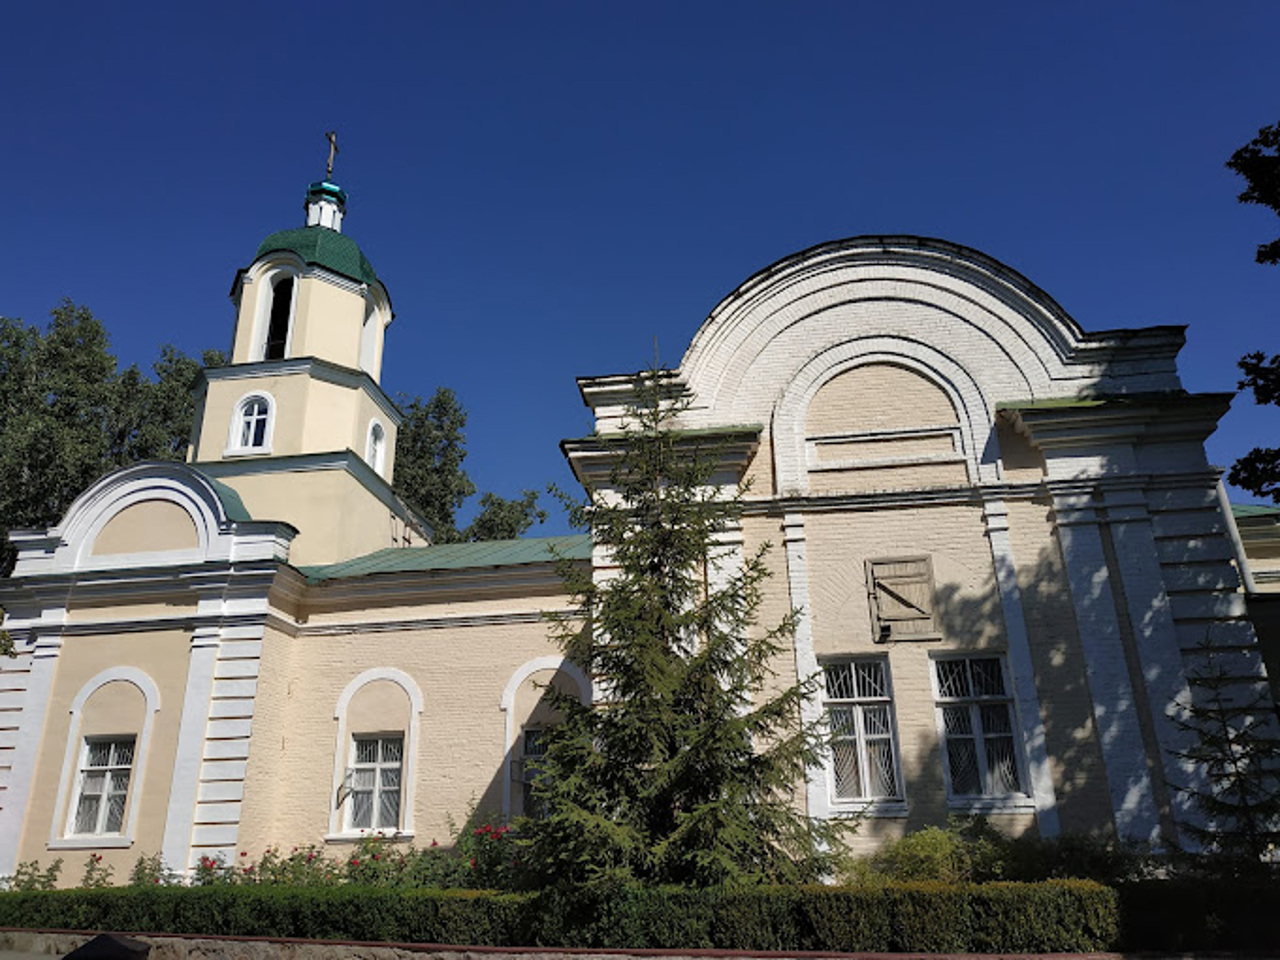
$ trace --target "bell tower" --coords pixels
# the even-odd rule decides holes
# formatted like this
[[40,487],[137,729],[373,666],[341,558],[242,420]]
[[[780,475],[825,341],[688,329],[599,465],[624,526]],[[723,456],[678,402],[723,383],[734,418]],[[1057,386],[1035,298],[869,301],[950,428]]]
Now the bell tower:
[[236,316],[230,365],[205,371],[190,458],[195,467],[234,488],[255,519],[286,520],[300,530],[290,554],[293,564],[333,563],[389,546],[427,542],[424,525],[392,491],[396,433],[402,415],[380,387],[384,335],[394,316],[386,289],[356,242],[342,232],[348,194],[331,179],[335,142],[330,134],[331,153],[326,179],[311,184],[306,192],[304,226],[271,233],[258,247],[251,263],[237,273],[230,294]]

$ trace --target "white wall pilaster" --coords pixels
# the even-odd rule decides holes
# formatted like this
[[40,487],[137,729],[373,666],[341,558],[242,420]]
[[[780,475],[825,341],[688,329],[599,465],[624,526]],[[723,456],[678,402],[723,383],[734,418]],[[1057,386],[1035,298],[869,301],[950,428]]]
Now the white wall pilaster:
[[1017,568],[1009,533],[1008,510],[1003,500],[992,499],[984,501],[984,518],[993,559],[1008,642],[1008,656],[1031,791],[1035,805],[1039,834],[1046,839],[1056,837],[1060,831],[1060,821],[1050,767],[1045,726],[1041,714],[1039,692],[1036,683],[1029,636],[1023,609],[1021,592],[1017,578]]
[[[805,532],[803,515],[798,513],[786,513],[783,521],[790,604],[798,612],[794,640],[797,678],[801,682],[820,673],[814,645],[807,569]],[[806,771],[806,798],[809,817],[826,819],[832,815],[826,779],[825,764],[810,766]],[[801,720],[807,726],[822,721],[823,713],[820,690],[801,701]]]
[[191,840],[199,791],[200,778],[220,633],[216,627],[197,628],[191,639],[189,665],[181,716],[161,853],[165,865],[184,873],[190,866]]
[[1153,843],[1159,839],[1159,816],[1132,686],[1097,513],[1089,493],[1056,495],[1055,500],[1057,526],[1084,657],[1096,731],[1102,754],[1116,828],[1121,839]]

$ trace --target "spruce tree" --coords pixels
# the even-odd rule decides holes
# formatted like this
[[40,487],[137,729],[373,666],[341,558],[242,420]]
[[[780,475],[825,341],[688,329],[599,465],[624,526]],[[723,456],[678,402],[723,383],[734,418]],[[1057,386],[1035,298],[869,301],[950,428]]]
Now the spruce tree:
[[821,760],[821,731],[800,721],[800,702],[814,691],[815,677],[776,691],[773,666],[790,647],[796,614],[765,628],[757,624],[766,579],[765,546],[732,565],[718,543],[742,514],[741,489],[727,496],[713,483],[714,450],[673,427],[685,404],[668,396],[671,373],[654,369],[637,377],[637,400],[620,435],[599,438],[613,462],[608,485],[569,505],[571,516],[610,557],[606,577],[565,563],[562,573],[578,607],[575,616],[558,621],[555,636],[566,656],[595,679],[598,700],[589,706],[551,688],[547,691],[564,720],[550,730],[533,791],[540,817],[520,823],[528,860],[541,882],[610,880],[698,885],[811,881],[826,875],[839,844],[840,826],[812,820],[802,813],[800,795],[806,767]]
[[1254,867],[1270,858],[1280,837],[1280,747],[1275,710],[1263,679],[1235,675],[1222,664],[1226,653],[1205,645],[1203,665],[1188,675],[1191,699],[1177,725],[1194,736],[1191,746],[1174,754],[1203,773],[1198,783],[1180,789],[1202,818],[1179,826],[1206,853],[1224,857],[1228,866]]

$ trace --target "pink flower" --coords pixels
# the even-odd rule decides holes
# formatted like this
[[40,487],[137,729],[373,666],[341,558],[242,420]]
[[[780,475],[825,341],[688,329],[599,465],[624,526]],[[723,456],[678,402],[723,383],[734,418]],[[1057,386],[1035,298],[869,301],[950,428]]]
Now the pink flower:
[[434,839],[431,842],[430,846],[434,848],[434,847],[438,847],[438,841]]
[[358,866],[359,864],[359,860],[354,858],[350,861],[350,865],[354,866]]

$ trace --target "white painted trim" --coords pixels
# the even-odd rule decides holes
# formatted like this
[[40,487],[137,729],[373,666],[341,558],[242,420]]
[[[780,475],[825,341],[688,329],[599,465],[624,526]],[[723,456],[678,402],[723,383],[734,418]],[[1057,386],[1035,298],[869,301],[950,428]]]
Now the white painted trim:
[[534,673],[549,670],[563,673],[573,679],[578,688],[583,705],[591,704],[592,697],[592,684],[580,667],[560,655],[547,655],[526,662],[515,670],[505,686],[500,699],[499,708],[504,715],[504,756],[502,768],[502,814],[504,820],[509,820],[511,815],[511,794],[513,751],[517,734],[513,709],[519,688]]
[[405,731],[404,758],[402,772],[401,825],[395,836],[414,833],[414,807],[416,800],[416,767],[420,718],[424,708],[424,700],[420,688],[409,674],[395,667],[376,667],[365,670],[348,683],[338,698],[334,713],[336,728],[332,788],[328,797],[329,809],[328,837],[342,837],[359,836],[345,830],[343,813],[336,801],[343,782],[350,746],[347,713],[351,700],[363,686],[376,681],[390,681],[401,687],[409,698],[411,710],[408,727]]
[[[19,721],[17,744],[13,753],[4,803],[0,808],[0,875],[11,875],[15,869],[25,815],[27,811],[38,753],[42,741],[49,698],[62,640],[57,637],[48,642],[37,640],[31,653],[32,661]],[[49,613],[65,621],[65,603]],[[53,817],[56,823],[56,810]]]
[[179,720],[178,737],[161,850],[163,863],[184,873],[190,866],[192,839],[213,685],[218,649],[218,632],[215,627],[194,632],[190,645],[189,664],[181,716]]
[[78,835],[73,833],[74,807],[73,785],[79,766],[77,759],[82,754],[84,739],[80,730],[82,713],[87,700],[99,689],[109,683],[119,681],[132,683],[144,696],[144,717],[141,731],[118,731],[122,736],[133,732],[137,737],[130,787],[129,808],[127,822],[119,838],[131,844],[136,832],[136,825],[143,794],[147,786],[145,775],[155,714],[161,709],[160,693],[155,683],[143,670],[130,666],[115,666],[102,671],[83,685],[71,704],[67,741],[59,782],[57,798],[50,827],[49,843],[73,839],[89,841],[98,839],[98,835]]
[[[806,554],[806,538],[803,514],[788,513],[783,516],[784,542],[786,556],[790,605],[797,613],[796,626],[793,640],[798,683],[820,675],[813,637]],[[827,763],[825,755],[822,760],[806,769],[806,802],[808,817],[828,819],[839,813],[831,806],[827,774]],[[802,724],[807,727],[820,723],[825,731],[825,716],[820,678],[813,694],[803,700],[800,706]]]
[[1024,758],[1036,812],[1038,830],[1041,839],[1054,839],[1060,832],[1060,821],[1047,746],[1047,735],[1041,712],[1029,634],[1025,619],[1015,557],[1009,532],[1008,511],[1003,501],[991,499],[984,502],[984,513],[1006,630],[1013,698],[1020,728]]
[[[266,456],[271,454],[277,403],[270,391],[263,389],[255,389],[241,396],[233,407],[232,417],[228,426],[227,443],[222,455],[226,458],[249,456]],[[260,399],[267,403],[267,415],[262,446],[249,446],[239,443],[244,421],[245,408],[249,402]]]

